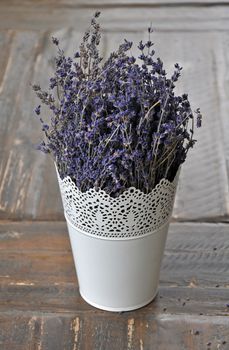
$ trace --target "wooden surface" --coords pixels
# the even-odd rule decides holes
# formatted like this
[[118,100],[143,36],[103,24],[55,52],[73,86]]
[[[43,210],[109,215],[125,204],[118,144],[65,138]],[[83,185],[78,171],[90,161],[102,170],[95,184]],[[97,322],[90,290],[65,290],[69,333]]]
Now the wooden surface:
[[207,349],[207,343],[212,342],[212,349],[228,349],[229,345],[223,346],[222,342],[229,344],[228,321],[229,314],[228,299],[228,265],[229,249],[227,224],[183,223],[171,223],[166,250],[161,271],[161,278],[159,292],[154,302],[139,310],[120,314],[101,311],[90,306],[80,298],[73,263],[65,222],[6,222],[0,224],[1,261],[0,328],[0,349],[49,349],[53,350],[72,349],[117,349]]
[[[188,1],[182,0],[116,0],[39,0],[0,0],[0,7],[0,290],[0,350],[229,350],[229,131],[229,1],[199,0]],[[59,36],[67,53],[73,52],[95,8],[102,10],[101,20],[103,27],[102,51],[105,57],[124,37],[137,42],[146,36],[146,29],[151,21],[155,30],[153,37],[157,53],[162,57],[170,73],[174,62],[179,62],[185,70],[176,91],[188,92],[194,108],[201,107],[204,117],[203,128],[196,135],[198,142],[194,150],[190,152],[188,159],[182,170],[174,211],[162,267],[159,292],[154,302],[136,312],[110,313],[101,311],[90,306],[80,298],[62,206],[52,161],[47,157],[33,150],[33,146],[42,136],[32,111],[38,102],[31,91],[30,83],[39,82],[43,87],[48,83],[47,75],[52,69],[52,56],[56,53],[50,42],[51,36]]]

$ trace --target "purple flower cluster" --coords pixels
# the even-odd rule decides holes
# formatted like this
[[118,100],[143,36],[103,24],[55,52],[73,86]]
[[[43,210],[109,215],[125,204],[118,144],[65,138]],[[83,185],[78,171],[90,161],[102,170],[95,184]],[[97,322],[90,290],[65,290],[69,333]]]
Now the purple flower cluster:
[[73,58],[66,57],[56,38],[51,38],[59,51],[55,60],[56,67],[54,76],[50,78],[49,92],[43,91],[39,85],[33,85],[33,89],[42,102],[50,108],[50,121],[47,125],[40,116],[41,112],[40,104],[35,110],[42,124],[42,129],[45,135],[45,140],[38,147],[41,151],[51,154],[57,165],[61,177],[70,176],[80,190],[85,191],[92,187],[102,189],[115,198],[132,185],[146,193],[150,192],[163,177],[172,181],[180,165],[185,161],[188,150],[193,146],[196,140],[193,140],[194,126],[200,127],[202,117],[199,109],[196,110],[196,122],[194,122],[194,114],[191,109],[187,94],[176,96],[174,92],[175,84],[179,77],[182,69],[179,65],[175,64],[173,76],[167,78],[161,58],[155,58],[151,36],[152,29],[148,28],[149,38],[144,44],[141,40],[138,46],[139,52],[139,62],[128,52],[132,46],[132,42],[125,40],[116,51],[111,53],[108,59],[104,62],[100,56],[98,47],[100,42],[100,26],[97,21],[100,13],[96,12],[91,21],[91,25],[84,35],[83,40]]

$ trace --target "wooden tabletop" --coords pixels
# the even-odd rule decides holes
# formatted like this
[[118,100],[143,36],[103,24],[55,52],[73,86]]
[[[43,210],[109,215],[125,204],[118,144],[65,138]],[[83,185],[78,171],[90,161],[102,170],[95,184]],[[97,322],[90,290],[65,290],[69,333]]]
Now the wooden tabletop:
[[[1,0],[0,5],[0,251],[0,350],[213,350],[229,350],[229,151],[229,1],[197,0],[143,0],[57,0]],[[173,64],[178,62],[184,67],[181,80],[177,88],[177,92],[188,92],[193,108],[200,107],[204,117],[203,128],[196,133],[197,145],[190,153],[182,171],[162,267],[159,292],[155,300],[146,307],[132,312],[116,313],[105,312],[92,307],[82,300],[79,294],[70,245],[54,169],[51,159],[33,149],[33,145],[41,139],[41,131],[32,111],[38,103],[29,85],[36,82],[45,87],[48,83],[48,75],[52,70],[52,58],[56,51],[50,41],[51,35],[60,38],[64,48],[69,54],[74,51],[95,9],[102,10],[101,22],[103,27],[102,51],[105,56],[118,45],[124,37],[137,43],[147,37],[147,28],[151,21],[155,30],[153,37],[156,52],[163,60],[168,71],[172,72]]]

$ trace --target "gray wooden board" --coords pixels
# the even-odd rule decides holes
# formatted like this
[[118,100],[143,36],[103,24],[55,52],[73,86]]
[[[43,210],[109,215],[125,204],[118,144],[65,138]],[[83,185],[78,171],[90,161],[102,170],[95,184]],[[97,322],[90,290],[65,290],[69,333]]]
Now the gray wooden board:
[[[45,283],[55,285],[66,283],[75,283],[76,279],[73,261],[67,231],[66,224],[62,222],[37,222],[7,223],[2,222],[0,225],[0,234],[1,266],[0,280],[2,284],[6,285],[11,282],[11,286],[34,286]],[[161,284],[173,286],[200,287],[205,287],[228,288],[229,284],[228,265],[229,251],[228,228],[228,224],[197,224],[172,223],[170,227],[161,273]]]
[[76,349],[85,350],[109,349],[146,350],[156,348],[162,350],[198,350],[207,349],[210,342],[212,349],[227,349],[229,317],[228,300],[228,257],[229,253],[228,224],[171,223],[162,268],[159,292],[154,302],[136,311],[121,314],[102,311],[92,307],[82,300],[79,294],[66,226],[65,222],[14,222],[0,221],[0,247],[1,253],[0,276],[0,342],[1,350],[25,350],[29,349],[68,350]]
[[210,349],[214,349],[227,350],[229,340],[228,329],[228,318],[224,316],[217,316],[209,318],[208,316],[177,315],[173,315],[166,313],[156,315],[151,313],[143,315],[139,312],[119,314],[98,313],[90,312],[84,314],[74,313],[67,315],[59,313],[53,314],[38,313],[34,314],[22,312],[14,313],[1,313],[0,345],[2,350],[28,350],[32,349],[41,350],[119,350],[123,349],[128,350],[147,350],[151,349],[170,350],[204,350],[210,347],[206,345],[211,343]]
[[126,7],[114,2],[110,6],[94,4],[72,2],[72,4],[66,5],[58,3],[46,2],[39,3],[29,2],[19,3],[15,1],[11,2],[5,0],[1,2],[0,21],[0,29],[22,29],[33,30],[60,29],[64,27],[72,26],[78,29],[86,26],[93,12],[98,9],[103,13],[101,19],[104,28],[115,31],[138,30],[144,30],[147,25],[152,21],[154,25],[158,30],[169,31],[195,31],[199,32],[204,31],[223,31],[228,30],[229,26],[228,15],[229,17],[229,7],[221,2],[214,4],[217,6],[195,6],[193,2],[188,3],[184,6],[156,6],[152,3],[141,3],[130,6],[127,2]]
[[[143,7],[148,5],[149,6],[161,6],[159,7],[165,6],[169,7],[170,6],[202,6],[200,7],[209,6],[214,6],[229,5],[229,0],[219,0],[221,1],[213,0],[116,0],[115,2],[112,0],[58,0],[58,2],[55,0],[43,0],[42,3],[37,4],[32,0],[21,0],[20,3],[23,6],[29,6],[33,8],[39,8],[40,5],[51,6],[55,5],[56,7],[60,6],[61,7],[66,7],[71,6],[75,7],[79,6],[83,7],[84,5],[88,7],[99,6],[103,7],[106,6],[139,6]],[[1,3],[10,6],[14,6],[18,4],[18,0],[11,0],[10,2],[6,0],[2,0]]]
[[[29,311],[34,313],[39,312],[45,312],[56,313],[61,312],[67,314],[74,312],[82,313],[90,311],[99,312],[99,311],[87,303],[81,298],[76,281],[71,282],[53,282],[49,280],[47,283],[19,282],[15,282],[11,280],[12,282],[2,283],[0,288],[1,292],[0,299],[0,312],[17,311]],[[153,302],[141,309],[141,314],[162,313],[166,311],[173,314],[205,315],[210,316],[229,316],[229,311],[227,306],[228,302],[228,290],[225,288],[210,287],[206,288],[196,286],[192,287],[173,286],[160,283],[158,294]]]

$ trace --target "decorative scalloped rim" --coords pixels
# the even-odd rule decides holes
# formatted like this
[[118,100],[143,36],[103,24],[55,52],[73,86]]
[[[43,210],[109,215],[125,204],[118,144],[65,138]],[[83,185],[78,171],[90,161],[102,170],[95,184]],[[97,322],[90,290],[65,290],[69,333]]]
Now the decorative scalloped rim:
[[[119,197],[113,198],[102,189],[96,190],[92,188],[82,193],[77,187],[71,178],[68,176],[62,179],[60,177],[55,163],[57,175],[62,197],[63,204],[64,206],[64,201],[62,193],[62,182],[65,186],[66,179],[70,184],[72,188],[75,193],[79,192],[81,196],[85,197],[85,201],[88,196],[88,193],[91,197],[94,194],[104,200],[105,199],[109,202],[115,203],[120,201],[120,199],[123,200],[131,194],[132,194],[133,189],[135,194],[137,193],[141,195],[141,197],[147,199],[147,198],[157,194],[158,189],[159,189],[164,185],[171,188],[174,193],[173,201],[174,201],[180,170],[179,168],[173,182],[171,182],[163,177],[160,181],[150,193],[146,194],[142,191],[132,186],[123,192]],[[65,215],[71,224],[76,230],[79,229],[83,233],[99,238],[124,239],[126,236],[110,233],[108,236],[101,232],[97,230],[87,229],[86,227],[79,224],[76,225],[71,219],[65,209]],[[159,229],[166,224],[169,220],[171,216],[172,210],[169,216],[164,220],[152,228],[142,229],[137,232],[133,232],[131,236],[127,233],[126,239],[135,238],[144,236],[154,232]]]
[[160,185],[164,183],[167,185],[175,185],[176,188],[180,170],[179,172],[179,169],[172,183],[168,180],[164,178],[162,178],[158,184],[152,189],[152,191],[147,194],[146,194],[142,191],[134,187],[130,187],[117,197],[112,197],[103,190],[102,189],[96,190],[93,188],[88,189],[84,192],[80,191],[72,179],[68,176],[62,179],[61,179],[59,174],[57,170],[58,181],[62,182],[68,180],[76,190],[80,192],[81,194],[86,196],[89,193],[95,193],[98,195],[102,195],[109,199],[111,201],[117,201],[126,197],[127,194],[132,191],[133,189],[135,193],[142,193],[140,194],[146,197],[146,198],[150,196],[155,192],[156,193],[158,188],[162,186]]

